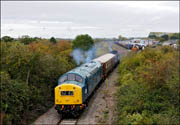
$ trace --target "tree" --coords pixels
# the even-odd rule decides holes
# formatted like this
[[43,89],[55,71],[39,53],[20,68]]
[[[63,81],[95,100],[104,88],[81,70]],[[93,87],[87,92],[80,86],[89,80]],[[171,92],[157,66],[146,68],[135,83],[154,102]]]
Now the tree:
[[51,37],[50,39],[50,43],[51,42],[55,44],[57,42],[55,38],[53,37]]
[[31,36],[25,35],[23,36],[19,39],[21,43],[27,44],[26,45],[31,43],[36,40],[36,39],[29,37]]
[[169,36],[167,35],[162,35],[161,38],[165,38],[163,39],[168,40],[169,38]]
[[82,49],[83,50],[87,50],[91,48],[94,44],[94,42],[92,38],[90,38],[92,37],[87,34],[83,35],[78,35],[75,39],[75,41],[74,39],[72,43],[73,45],[72,44],[73,49],[78,48]]
[[127,40],[127,38],[120,35],[118,37],[119,40]]
[[173,40],[174,40],[179,38],[175,36],[171,36],[170,39]]
[[155,35],[149,35],[148,37],[152,39],[156,39],[158,37]]
[[12,42],[14,39],[9,36],[3,36],[2,39],[2,41],[7,42]]
[[72,49],[72,45],[69,41],[65,40],[60,40],[57,44],[57,49],[58,51],[56,52],[60,52],[70,49]]
[[180,39],[180,34],[178,33],[173,33],[170,37],[171,40]]
[[160,38],[159,41],[162,42],[167,41],[163,38]]

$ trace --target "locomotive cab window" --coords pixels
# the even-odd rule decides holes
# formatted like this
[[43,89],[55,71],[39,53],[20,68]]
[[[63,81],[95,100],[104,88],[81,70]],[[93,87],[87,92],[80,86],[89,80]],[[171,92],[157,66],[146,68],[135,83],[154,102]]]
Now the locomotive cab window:
[[73,91],[61,91],[61,96],[69,96],[67,95],[72,96],[74,95]]
[[65,76],[67,75],[63,76],[60,80],[61,83],[67,81],[67,76]]
[[81,82],[82,84],[82,78],[78,75],[76,75],[76,80],[77,82]]
[[75,81],[75,75],[73,74],[68,74],[68,80],[71,81]]

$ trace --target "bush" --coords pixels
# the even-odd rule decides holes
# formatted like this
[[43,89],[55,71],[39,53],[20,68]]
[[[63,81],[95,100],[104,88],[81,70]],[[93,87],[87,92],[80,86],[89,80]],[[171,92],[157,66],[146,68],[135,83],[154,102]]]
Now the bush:
[[118,123],[123,124],[178,124],[180,121],[180,117],[178,114],[180,106],[179,101],[179,90],[180,92],[179,83],[179,70],[180,72],[179,63],[179,56],[177,51],[170,47],[158,47],[155,49],[146,48],[143,52],[136,54],[132,54],[125,58],[122,62],[119,67],[119,77],[118,81],[119,85],[119,89],[117,93],[118,101]]

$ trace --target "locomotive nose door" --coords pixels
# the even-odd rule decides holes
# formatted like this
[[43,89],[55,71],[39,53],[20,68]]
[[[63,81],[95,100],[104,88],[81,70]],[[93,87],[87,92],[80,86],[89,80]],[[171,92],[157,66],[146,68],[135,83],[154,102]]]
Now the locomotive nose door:
[[87,97],[88,94],[88,78],[86,76],[85,83],[85,93]]

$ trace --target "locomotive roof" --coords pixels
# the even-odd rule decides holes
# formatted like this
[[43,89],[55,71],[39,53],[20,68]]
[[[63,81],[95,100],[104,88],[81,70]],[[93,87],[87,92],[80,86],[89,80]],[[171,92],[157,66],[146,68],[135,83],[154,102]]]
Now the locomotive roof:
[[112,58],[116,56],[115,55],[110,53],[109,53],[107,54],[106,54],[95,59],[93,60],[96,61],[100,61],[101,63],[105,63],[106,62]]
[[86,75],[88,77],[99,69],[100,66],[101,68],[101,64],[97,61],[90,61],[92,62],[83,64],[80,66],[76,68],[71,70],[72,71],[67,72],[67,75],[69,73],[73,73],[78,74],[84,78],[86,78]]

